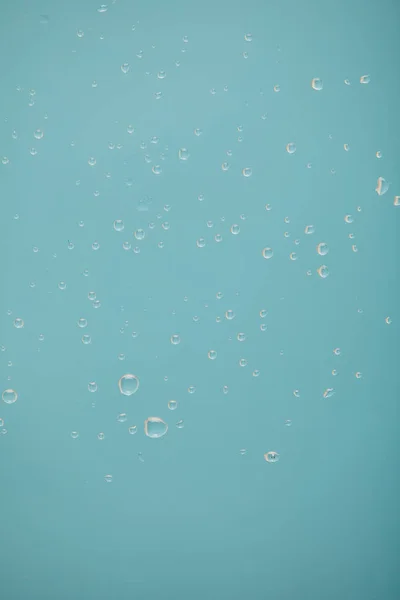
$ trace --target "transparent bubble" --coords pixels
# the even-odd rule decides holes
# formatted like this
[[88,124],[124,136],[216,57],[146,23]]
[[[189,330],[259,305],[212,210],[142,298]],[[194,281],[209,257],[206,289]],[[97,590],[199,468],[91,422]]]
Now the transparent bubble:
[[335,393],[333,388],[328,388],[324,391],[323,396],[325,398],[329,398],[333,396],[334,394]]
[[118,232],[123,231],[124,229],[124,222],[121,220],[115,220],[113,224],[114,230]]
[[222,242],[222,238],[223,239],[221,234],[217,234],[214,236],[214,240],[218,243]]
[[88,386],[88,390],[93,393],[97,391],[98,387],[96,382],[92,381],[93,382],[89,382]]
[[135,238],[140,241],[141,240],[143,240],[145,236],[145,231],[143,229],[139,229],[134,232],[134,234]]
[[89,165],[91,166],[95,166],[97,161],[96,162],[96,158],[93,157],[89,157],[88,162]]
[[248,362],[247,359],[243,358],[242,357],[239,361],[239,365],[240,367],[244,367],[247,366]]
[[94,250],[98,250],[100,248],[100,244],[96,241],[92,243],[92,249]]
[[325,265],[321,265],[317,270],[317,271],[321,278],[327,278],[329,275],[329,270],[327,266]]
[[81,339],[81,340],[84,345],[88,345],[91,344],[91,336],[87,334],[84,334]]
[[18,329],[20,329],[24,327],[24,323],[23,319],[19,318],[16,318],[14,321],[14,327]]
[[252,168],[248,167],[244,168],[243,167],[242,174],[245,177],[250,177],[252,174]]
[[341,349],[338,347],[334,349],[333,352],[336,356],[339,356],[341,353]]
[[34,135],[35,139],[39,140],[43,138],[44,134],[42,130],[38,129],[34,131]]
[[166,76],[166,72],[162,70],[160,71],[159,71],[157,75],[158,79],[164,79]]
[[146,435],[151,438],[161,438],[166,434],[168,430],[168,426],[161,418],[157,417],[150,417],[144,421],[144,431]]
[[118,356],[118,360],[123,361],[125,360],[125,354],[123,353],[119,353]]
[[267,330],[267,324],[264,323],[260,325],[260,330],[264,332],[265,331]]
[[270,451],[264,454],[264,456],[265,461],[266,461],[269,463],[274,463],[278,462],[280,457],[278,453],[274,451]]
[[227,162],[223,162],[221,166],[222,170],[225,171],[229,170],[230,166],[231,165]]
[[327,244],[325,243],[319,243],[316,248],[319,255],[323,256],[327,254],[329,252],[329,248]]
[[194,134],[198,137],[202,135],[203,132],[201,128],[195,128],[194,130]]
[[231,320],[234,319],[235,315],[234,311],[232,309],[228,309],[225,313],[225,316],[227,320]]
[[195,386],[190,386],[188,387],[188,391],[190,394],[194,394],[196,390]]
[[286,427],[291,427],[292,425],[292,421],[289,419],[285,420],[285,423],[284,423]]
[[74,245],[73,242],[69,241],[68,242],[67,246],[69,250],[73,250],[74,249]]
[[18,398],[18,395],[16,391],[12,389],[7,389],[3,391],[2,396],[2,400],[7,404],[11,404],[15,403]]
[[71,438],[76,439],[79,437],[79,433],[76,431],[72,431],[70,435],[71,435]]
[[240,226],[236,224],[233,224],[230,229],[231,233],[234,235],[236,235],[240,233]]
[[262,254],[265,259],[269,259],[273,257],[273,251],[271,248],[267,247],[262,250]]
[[357,379],[361,379],[362,378],[362,374],[361,372],[357,372],[356,371],[355,376]]
[[313,78],[311,82],[311,86],[314,90],[319,91],[321,91],[323,88],[323,83],[321,79],[319,78]]
[[377,181],[377,186],[375,190],[378,195],[381,196],[383,195],[387,192],[389,188],[389,184],[383,177],[379,177]]
[[129,134],[133,134],[134,133],[134,129],[133,125],[129,124],[127,127],[127,131]]
[[160,175],[162,172],[161,166],[159,165],[154,165],[152,168],[152,172],[156,175]]
[[188,150],[185,148],[180,148],[178,154],[180,160],[184,161],[188,160],[189,156],[190,156]]
[[202,248],[205,246],[205,239],[203,238],[199,238],[196,243],[197,247]]
[[104,478],[105,482],[110,483],[113,481],[113,476],[110,474],[108,474],[104,476]]
[[308,235],[313,234],[315,232],[315,228],[314,225],[307,225],[305,228],[305,229],[304,233]]
[[350,80],[346,78],[344,81],[345,84],[349,86],[350,84],[351,86],[351,84]]
[[139,387],[139,381],[138,377],[132,374],[125,374],[119,379],[118,386],[120,391],[122,395],[130,396],[136,393]]
[[92,304],[93,308],[98,309],[96,308],[100,308],[101,305],[100,300],[97,299],[92,302]]
[[246,334],[244,333],[238,333],[237,336],[237,340],[240,342],[242,342],[246,340]]
[[255,369],[252,374],[254,378],[255,377],[258,377],[260,375],[260,371],[257,369]]
[[61,281],[60,283],[59,281],[58,288],[61,290],[65,290],[67,286],[65,282]]
[[217,352],[214,350],[210,350],[208,353],[208,358],[211,360],[215,360],[217,356]]
[[368,84],[370,81],[370,75],[364,75],[360,77],[360,83],[363,84]]
[[337,371],[336,369],[333,369],[331,373],[332,373],[333,376],[336,376],[338,372]]
[[293,253],[290,253],[289,258],[293,261],[297,260],[298,257],[296,253],[295,252],[291,252]]
[[266,317],[268,313],[266,309],[261,309],[259,313],[259,315],[261,318],[265,318]]
[[129,241],[124,241],[122,245],[123,249],[127,251],[131,249],[131,245]]
[[98,439],[100,440],[104,440],[105,436],[104,432],[99,432],[97,436]]
[[137,432],[137,427],[135,424],[134,426],[130,426],[128,429],[129,434],[132,435],[136,434]]
[[178,345],[181,341],[181,339],[179,335],[177,334],[173,334],[170,339],[171,344],[176,345]]
[[281,89],[279,84],[275,84],[273,89],[275,90],[273,91],[277,93],[280,92],[280,88]]
[[117,421],[123,423],[121,422],[126,422],[127,418],[127,417],[126,413],[120,413],[117,417]]
[[78,29],[76,33],[78,37],[79,38],[83,38],[84,34],[83,30],[79,29]]
[[129,63],[123,63],[121,66],[121,71],[125,74],[129,73],[130,67]]
[[293,142],[291,142],[286,145],[286,151],[290,154],[291,154],[295,153],[297,148],[296,149],[296,144]]
[[96,292],[92,291],[91,290],[88,294],[88,298],[90,301],[94,301],[96,298]]
[[168,403],[168,408],[171,410],[176,410],[178,406],[178,402],[175,400],[170,400]]

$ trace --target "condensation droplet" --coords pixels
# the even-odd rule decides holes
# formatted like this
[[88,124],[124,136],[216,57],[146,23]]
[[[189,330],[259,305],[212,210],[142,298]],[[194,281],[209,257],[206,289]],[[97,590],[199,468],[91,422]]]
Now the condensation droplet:
[[12,404],[16,402],[18,398],[18,395],[16,391],[12,389],[7,389],[3,391],[2,396],[2,400],[7,404]]
[[274,451],[270,451],[266,453],[265,452],[264,457],[265,461],[269,463],[274,463],[278,462],[280,457],[278,453]]
[[321,79],[319,78],[313,78],[311,82],[311,87],[316,91],[321,91],[323,88],[323,83]]
[[139,380],[137,376],[132,374],[125,374],[119,379],[118,386],[121,393],[126,396],[130,396],[136,393],[139,387]]
[[157,417],[150,417],[144,421],[144,429],[145,435],[149,437],[154,439],[163,437],[168,431],[168,426],[161,418]]

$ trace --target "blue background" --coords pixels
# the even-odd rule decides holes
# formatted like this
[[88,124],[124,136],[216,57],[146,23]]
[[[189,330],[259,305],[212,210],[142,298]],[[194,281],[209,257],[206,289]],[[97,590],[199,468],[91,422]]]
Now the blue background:
[[[3,1],[0,31],[1,82],[0,123],[1,272],[0,329],[2,390],[14,388],[19,400],[10,406],[1,401],[0,470],[0,595],[6,600],[154,599],[394,600],[400,597],[398,569],[398,322],[398,209],[393,198],[400,194],[398,39],[399,6],[396,1],[276,2],[132,2],[117,0],[99,13],[100,2]],[[168,435],[156,440],[144,436],[143,421],[155,415],[169,423]],[[118,379],[126,372],[139,376],[140,390],[129,398],[119,394]],[[391,184],[383,197],[374,192],[379,176]],[[267,451],[278,451],[280,461],[271,465],[262,458]],[[319,257],[315,246],[327,242],[330,253]],[[321,92],[310,88],[314,76],[324,80]],[[275,250],[271,260],[261,257],[264,246]],[[101,302],[99,309],[86,297],[91,290]],[[124,220],[124,232],[114,231],[114,219]],[[316,271],[324,263],[330,270],[325,280]],[[178,149],[188,148],[189,160],[179,160]],[[284,147],[294,141],[298,150],[289,156]],[[76,326],[81,316],[89,320],[86,330]],[[24,328],[14,328],[14,318],[24,318]],[[81,344],[82,334],[91,334],[92,344]],[[168,411],[170,399],[178,400],[178,410]],[[140,228],[146,232],[143,241],[132,236]],[[176,332],[182,337],[179,346],[169,341]],[[231,235],[230,225],[240,224],[240,234]],[[333,387],[336,394],[325,400],[324,390]],[[224,317],[228,308],[236,312],[233,321]],[[362,75],[371,75],[370,84],[359,84]],[[217,350],[217,360],[208,360],[208,350]],[[304,227],[313,224],[316,232],[306,236]],[[252,167],[251,178],[241,175],[244,167]],[[94,394],[87,389],[92,380],[99,386]],[[116,421],[123,411],[128,421]]]

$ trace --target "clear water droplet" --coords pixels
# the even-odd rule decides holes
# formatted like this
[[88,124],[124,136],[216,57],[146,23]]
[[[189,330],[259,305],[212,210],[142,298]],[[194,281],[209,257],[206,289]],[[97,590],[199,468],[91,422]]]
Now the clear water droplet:
[[262,250],[262,254],[265,259],[271,259],[273,256],[273,251],[271,248],[267,247]]
[[265,461],[269,463],[274,463],[278,462],[280,457],[278,453],[274,451],[270,451],[266,453],[265,452],[264,457]]
[[162,437],[166,434],[168,430],[168,426],[161,418],[157,417],[150,417],[144,421],[144,429],[145,435],[153,439]]
[[120,391],[122,395],[130,396],[136,393],[139,387],[139,380],[137,376],[132,374],[125,374],[119,379],[118,386]]
[[311,82],[311,87],[316,91],[321,91],[323,88],[323,83],[321,79],[319,78],[313,78]]
[[18,395],[16,391],[12,389],[7,389],[3,391],[2,396],[2,400],[7,404],[11,404],[15,403],[18,398]]
[[377,185],[375,190],[378,195],[381,196],[385,194],[388,190],[389,188],[389,184],[383,177],[379,177],[377,181]]

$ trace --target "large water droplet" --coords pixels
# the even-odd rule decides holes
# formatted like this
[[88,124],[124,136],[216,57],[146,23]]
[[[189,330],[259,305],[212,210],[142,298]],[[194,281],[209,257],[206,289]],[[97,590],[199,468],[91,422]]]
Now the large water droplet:
[[389,188],[389,184],[383,177],[379,177],[377,181],[377,185],[375,190],[378,195],[381,196],[385,194],[388,190]]
[[139,380],[137,376],[132,374],[125,374],[119,379],[118,386],[120,391],[123,395],[130,396],[137,392],[139,385]]
[[3,391],[2,395],[2,399],[6,404],[10,404],[14,403],[18,399],[18,395],[16,391],[12,389],[7,389]]
[[319,78],[313,78],[311,82],[311,86],[314,90],[319,91],[321,91],[323,88],[323,83],[321,79]]
[[266,461],[269,463],[274,463],[279,461],[279,454],[276,452],[274,451],[270,451],[264,454],[264,456],[265,461]]
[[167,432],[168,426],[161,418],[157,417],[150,417],[144,421],[144,431],[146,435],[151,438],[159,438],[164,436]]

